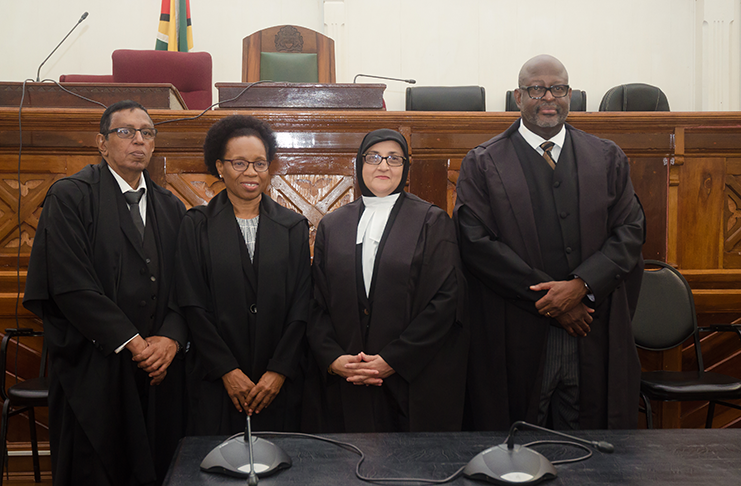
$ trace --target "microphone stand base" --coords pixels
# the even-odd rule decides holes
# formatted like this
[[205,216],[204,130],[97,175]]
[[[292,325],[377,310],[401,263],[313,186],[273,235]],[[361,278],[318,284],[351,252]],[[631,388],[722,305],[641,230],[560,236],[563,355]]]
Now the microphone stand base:
[[470,461],[464,469],[463,474],[470,479],[486,481],[491,483],[504,485],[519,484],[535,484],[545,480],[552,479],[557,476],[557,472],[549,460],[539,453],[524,446],[515,445],[513,449],[508,449],[506,444],[501,444],[481,452]]

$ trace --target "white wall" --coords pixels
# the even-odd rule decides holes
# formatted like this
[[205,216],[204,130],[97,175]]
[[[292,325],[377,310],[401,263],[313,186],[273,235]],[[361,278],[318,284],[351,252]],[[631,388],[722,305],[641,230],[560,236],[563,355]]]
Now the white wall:
[[[546,0],[191,0],[195,51],[209,51],[214,58],[214,82],[241,80],[241,39],[260,28],[287,23],[299,24],[331,35],[336,41],[338,82],[351,82],[357,72],[416,79],[419,85],[483,85],[486,89],[488,110],[503,110],[505,90],[515,88],[520,65],[535,54],[550,53],[560,58],[568,68],[572,87],[588,91],[588,109],[596,111],[603,94],[611,87],[628,82],[643,82],[660,86],[666,93],[673,111],[712,110],[739,110],[740,37],[739,32],[741,0],[566,0],[559,2]],[[86,10],[90,15],[42,69],[41,76],[55,79],[66,73],[106,74],[111,72],[110,52],[120,48],[150,49],[154,46],[161,0],[129,0],[123,3],[107,0],[0,0],[0,9],[5,21],[0,34],[0,80],[13,82],[35,77],[38,65]],[[403,110],[406,85],[389,80],[385,96],[388,109]]]

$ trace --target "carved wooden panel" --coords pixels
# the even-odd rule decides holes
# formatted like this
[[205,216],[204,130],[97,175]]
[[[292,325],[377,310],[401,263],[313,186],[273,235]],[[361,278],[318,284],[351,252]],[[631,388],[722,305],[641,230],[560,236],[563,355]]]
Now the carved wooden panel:
[[310,221],[310,244],[313,252],[313,248],[317,225],[324,215],[354,200],[354,182],[351,176],[320,174],[305,175],[299,174],[288,174],[272,176],[269,192],[270,196],[280,204],[301,213]]
[[[0,173],[0,254],[16,256],[20,245],[22,254],[29,254],[32,246],[41,211],[41,205],[48,190],[54,181],[62,177],[62,175],[30,173],[21,173],[20,185],[16,174],[8,173]],[[18,206],[19,190],[21,203],[20,212]],[[18,229],[18,222],[20,216],[20,235]]]
[[201,173],[182,173],[178,174],[166,174],[167,188],[174,194],[181,199],[187,208],[195,206],[207,204],[213,197],[224,189],[225,185],[221,180],[209,174]]
[[726,169],[726,178],[724,216],[723,220],[724,240],[723,248],[724,254],[724,268],[737,268],[741,269],[741,158],[733,158],[727,160]]

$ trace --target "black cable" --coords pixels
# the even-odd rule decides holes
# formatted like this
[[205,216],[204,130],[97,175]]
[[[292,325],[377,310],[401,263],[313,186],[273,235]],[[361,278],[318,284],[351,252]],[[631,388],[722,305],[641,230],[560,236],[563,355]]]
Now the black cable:
[[247,85],[234,97],[230,99],[214,103],[205,109],[199,114],[193,117],[180,118],[168,120],[161,121],[153,124],[156,126],[163,124],[176,122],[181,121],[189,121],[198,119],[214,107],[223,103],[226,103],[234,101],[240,97],[245,92],[254,85],[268,82],[272,83],[274,81],[268,80],[259,80],[261,81],[252,82]]
[[[18,237],[18,245],[16,265],[17,289],[15,307],[15,314],[16,330],[20,330],[19,313],[19,309],[21,289],[20,268],[21,244],[22,246],[21,209],[22,188],[21,173],[21,158],[23,145],[22,124],[22,109],[25,98],[26,87],[26,83],[34,80],[30,79],[23,80],[21,100],[19,107],[18,121],[19,127],[19,147],[17,171],[18,192],[17,213]],[[18,384],[18,371],[19,347],[20,335],[16,342],[14,361],[14,374],[15,384]]]
[[[454,480],[461,475],[466,466],[461,467],[451,475],[442,479],[408,478],[381,478],[364,476],[360,472],[360,468],[365,459],[365,455],[362,450],[353,444],[340,441],[316,435],[296,432],[254,432],[253,436],[271,436],[288,437],[309,438],[333,444],[361,456],[356,465],[355,472],[356,477],[361,480],[367,482],[385,483],[386,482],[414,482],[430,484],[443,484]],[[584,445],[575,442],[558,440],[542,440],[523,444],[522,447],[528,447],[542,445],[560,445],[573,446],[586,451],[585,455],[574,458],[551,461],[553,465],[572,463],[583,461],[593,456],[593,451]],[[225,440],[227,441],[240,436],[244,436],[244,432],[240,432],[233,435]],[[503,444],[507,443],[506,439]]]
[[554,465],[579,462],[587,459],[593,456],[593,451],[584,445],[576,442],[557,440],[546,440],[542,441],[535,441],[521,446],[526,447],[541,445],[547,445],[554,444],[572,446],[580,448],[588,453],[585,455],[570,459],[564,459],[550,462]]
[[[15,315],[16,329],[20,329],[19,318],[19,305],[21,289],[20,270],[20,261],[22,237],[21,236],[21,199],[22,195],[21,186],[21,158],[23,145],[22,126],[22,109],[25,97],[26,87],[26,83],[33,80],[27,79],[23,81],[22,92],[18,115],[19,135],[19,146],[17,170],[18,193],[17,214],[18,234],[19,240],[18,245],[16,266],[17,280],[17,293],[15,305]],[[16,351],[16,360],[18,354]],[[17,360],[16,362],[16,371],[17,369]],[[16,373],[16,381],[17,379],[17,371]]]
[[[441,484],[449,482],[457,478],[462,472],[465,466],[460,468],[450,476],[442,479],[406,478],[378,478],[363,476],[360,472],[360,468],[365,459],[365,454],[356,446],[352,444],[328,438],[310,434],[291,432],[255,432],[253,435],[292,437],[301,437],[314,439],[334,444],[344,449],[352,452],[360,456],[360,458],[356,465],[355,472],[357,478],[366,482],[415,482],[431,484]],[[244,434],[242,432],[230,437],[230,439]]]
[[98,101],[91,99],[69,90],[63,86],[57,81],[52,79],[47,78],[40,82],[48,82],[46,81],[52,82],[58,86],[61,90],[69,94],[77,97],[91,103],[97,104],[101,106],[105,109],[108,107],[106,105]]

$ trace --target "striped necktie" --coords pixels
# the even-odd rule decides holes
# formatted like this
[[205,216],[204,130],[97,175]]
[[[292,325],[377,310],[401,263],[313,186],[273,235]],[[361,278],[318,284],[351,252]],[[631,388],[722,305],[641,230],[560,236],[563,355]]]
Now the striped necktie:
[[555,170],[556,164],[553,158],[552,159],[551,150],[555,145],[552,141],[548,141],[541,143],[540,148],[544,150],[543,158],[544,158],[551,168],[551,169]]

